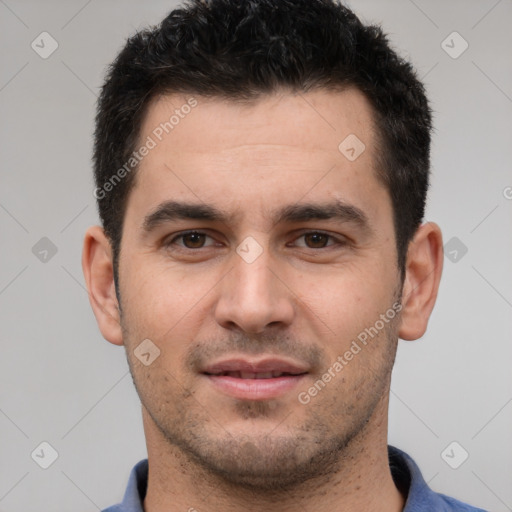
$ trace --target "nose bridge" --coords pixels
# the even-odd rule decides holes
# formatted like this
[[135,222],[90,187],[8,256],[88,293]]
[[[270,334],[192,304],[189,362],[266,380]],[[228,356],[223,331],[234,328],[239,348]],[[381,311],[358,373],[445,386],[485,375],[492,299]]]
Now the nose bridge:
[[224,280],[216,308],[217,322],[225,327],[236,325],[247,332],[256,333],[262,332],[269,324],[281,323],[285,325],[291,322],[294,310],[289,291],[280,281],[275,274],[276,263],[269,250],[251,237],[247,237],[237,248],[232,257],[233,267]]
[[271,302],[277,298],[273,292],[275,287],[275,276],[271,269],[271,259],[268,250],[264,250],[254,261],[245,259],[238,254],[238,258],[235,258],[235,266],[234,273],[236,278],[234,291],[241,299],[245,301],[254,299],[262,304],[265,302]]

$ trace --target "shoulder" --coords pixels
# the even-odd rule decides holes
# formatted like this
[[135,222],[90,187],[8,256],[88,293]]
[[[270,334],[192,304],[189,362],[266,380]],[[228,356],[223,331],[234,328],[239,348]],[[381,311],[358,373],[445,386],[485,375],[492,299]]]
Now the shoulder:
[[147,489],[148,467],[148,460],[144,459],[137,463],[131,471],[128,483],[122,502],[103,510],[102,512],[143,512],[143,503]]
[[437,512],[487,512],[482,509],[471,506],[456,499],[436,492],[429,488],[423,477],[419,468],[412,458],[404,452],[389,445],[388,450],[390,467],[396,486],[407,496],[405,507],[403,512],[430,512],[434,510]]
[[460,501],[448,496],[438,493],[434,494],[439,498],[439,502],[444,504],[444,508],[442,510],[458,512],[486,512],[485,510],[478,508],[472,506]]

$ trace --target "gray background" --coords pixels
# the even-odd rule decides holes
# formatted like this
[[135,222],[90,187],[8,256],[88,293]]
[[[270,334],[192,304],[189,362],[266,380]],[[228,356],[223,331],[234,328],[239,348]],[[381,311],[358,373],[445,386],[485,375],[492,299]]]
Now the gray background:
[[[157,23],[176,3],[172,1],[52,1],[0,0],[0,34],[3,51],[0,78],[1,160],[0,217],[2,247],[0,266],[0,326],[2,354],[0,360],[0,512],[96,511],[121,499],[131,467],[146,454],[138,401],[125,360],[124,350],[102,340],[89,305],[80,263],[84,229],[97,222],[90,160],[95,100],[107,64],[113,59],[128,35],[148,24]],[[510,368],[512,352],[512,198],[512,123],[511,0],[452,1],[400,0],[393,1],[361,0],[349,4],[364,20],[382,23],[394,45],[416,65],[427,86],[435,113],[436,132],[433,143],[433,173],[427,219],[440,223],[448,246],[439,298],[426,335],[418,342],[401,342],[392,385],[389,441],[413,455],[433,489],[494,511],[512,510],[512,382]],[[52,41],[37,36],[46,30],[60,45],[46,60],[30,47],[33,40],[48,51]],[[50,449],[38,446],[46,440],[60,455],[47,470],[38,466],[51,458]],[[454,58],[464,44],[455,31],[469,44],[468,50]],[[53,252],[43,236],[51,240],[58,252]],[[470,456],[456,469],[463,459],[464,449]]]

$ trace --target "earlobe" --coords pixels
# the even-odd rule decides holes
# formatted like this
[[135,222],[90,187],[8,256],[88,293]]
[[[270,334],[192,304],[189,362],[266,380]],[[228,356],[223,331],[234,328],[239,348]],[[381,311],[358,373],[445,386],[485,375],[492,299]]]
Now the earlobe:
[[443,266],[443,247],[441,230],[437,224],[429,222],[419,227],[413,239],[409,245],[406,267],[406,274],[403,287],[401,320],[399,332],[399,338],[406,340],[416,340],[424,334],[437,297]]
[[122,333],[120,322],[119,306],[115,292],[111,245],[101,226],[92,226],[87,231],[84,238],[82,258],[82,266],[91,305],[100,330],[105,339],[114,344],[123,345]]

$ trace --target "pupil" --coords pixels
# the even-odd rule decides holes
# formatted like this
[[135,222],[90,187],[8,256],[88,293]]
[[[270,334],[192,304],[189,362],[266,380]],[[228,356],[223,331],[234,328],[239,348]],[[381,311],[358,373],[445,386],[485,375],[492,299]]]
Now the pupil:
[[326,243],[326,236],[323,234],[319,233],[315,233],[315,234],[306,235],[307,238],[311,241],[313,245],[317,245],[318,247],[318,243],[321,247],[325,247]]
[[184,239],[192,243],[188,244],[186,243],[187,246],[192,245],[193,248],[201,247],[202,246],[203,238],[202,240],[203,235],[199,233],[192,233],[185,235]]

